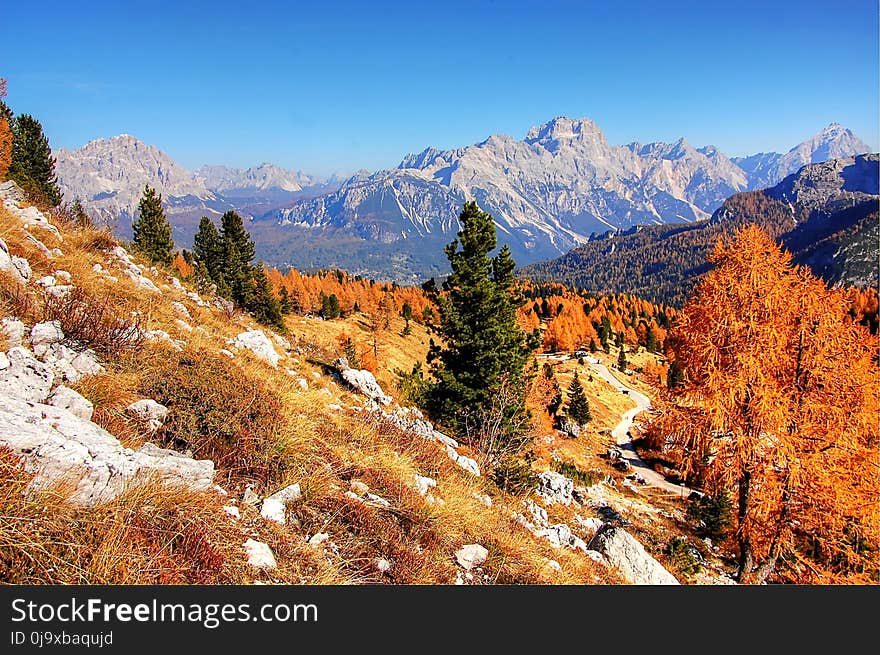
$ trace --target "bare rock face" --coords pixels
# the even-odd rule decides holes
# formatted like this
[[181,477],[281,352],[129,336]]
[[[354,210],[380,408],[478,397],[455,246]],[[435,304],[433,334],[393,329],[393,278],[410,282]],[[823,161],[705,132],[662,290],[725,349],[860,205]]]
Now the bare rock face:
[[0,405],[0,444],[23,456],[28,471],[36,474],[30,488],[35,491],[62,483],[70,484],[72,491],[68,501],[79,505],[91,506],[112,500],[128,488],[136,487],[152,481],[192,490],[203,490],[211,487],[214,475],[214,464],[208,460],[195,460],[178,454],[172,455],[152,451],[136,452],[122,446],[116,438],[97,425],[62,408],[29,401],[9,394]]
[[541,473],[538,477],[539,483],[537,493],[549,503],[552,504],[558,503],[566,506],[571,504],[573,500],[573,481],[561,474],[551,471]]
[[126,407],[126,412],[132,416],[145,423],[151,432],[157,430],[161,425],[168,413],[168,408],[152,399],[143,399],[133,403]]
[[246,348],[259,358],[264,360],[274,367],[277,367],[280,356],[275,350],[270,340],[262,330],[251,330],[239,334],[234,340],[234,346],[241,348]]
[[348,367],[348,362],[344,359],[338,359],[335,364],[341,369],[341,376],[355,390],[381,405],[389,405],[393,397],[386,395],[376,380],[372,373],[366,370],[361,370]]
[[63,385],[56,388],[47,401],[47,404],[66,410],[79,417],[86,420],[91,420],[94,408],[92,403],[77,392]]
[[30,351],[17,345],[5,353],[10,364],[0,372],[0,396],[34,402],[44,402],[49,395],[55,378],[54,372],[51,367],[37,360]]
[[679,584],[678,580],[655,559],[647,553],[641,543],[622,528],[605,526],[591,539],[588,549],[597,551],[605,556],[609,562],[632,584],[643,585],[675,585]]
[[0,270],[10,274],[14,279],[20,283],[26,283],[32,275],[32,272],[29,263],[26,259],[12,255],[9,251],[6,243],[0,238]]

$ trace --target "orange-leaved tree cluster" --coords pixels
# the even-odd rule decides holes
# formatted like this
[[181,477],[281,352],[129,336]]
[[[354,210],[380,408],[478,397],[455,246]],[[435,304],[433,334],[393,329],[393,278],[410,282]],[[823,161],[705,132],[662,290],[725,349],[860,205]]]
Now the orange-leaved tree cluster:
[[5,79],[0,78],[0,180],[5,179],[11,163],[12,151],[12,131],[10,123],[11,114],[8,110],[3,102],[3,98],[7,95],[7,84]]
[[830,289],[806,269],[792,265],[790,259],[760,227],[752,226],[739,230],[730,242],[719,241],[709,261],[714,265],[680,313],[668,344],[683,375],[682,383],[670,391],[671,402],[650,430],[653,443],[678,453],[689,479],[701,481],[709,494],[727,494],[733,500],[740,581],[759,583],[775,573],[779,579],[803,582],[878,581],[878,385],[877,340],[848,314],[853,301],[846,290]]

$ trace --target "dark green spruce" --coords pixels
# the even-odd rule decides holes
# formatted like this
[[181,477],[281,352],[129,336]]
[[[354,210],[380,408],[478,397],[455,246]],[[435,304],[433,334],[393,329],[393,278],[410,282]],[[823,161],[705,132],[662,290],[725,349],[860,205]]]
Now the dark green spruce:
[[[514,451],[526,443],[523,432],[527,411],[525,407],[525,367],[534,343],[516,323],[516,311],[525,301],[519,292],[513,273],[515,265],[508,248],[504,245],[495,257],[488,255],[496,248],[497,240],[493,218],[471,201],[466,203],[459,217],[461,227],[458,237],[444,249],[452,272],[442,286],[445,293],[435,294],[440,316],[436,329],[443,340],[443,347],[432,342],[428,358],[435,380],[426,393],[426,404],[432,415],[459,436],[476,442],[478,447]],[[493,445],[485,443],[490,424],[497,426],[490,438]]]
[[55,160],[47,138],[43,132],[41,123],[30,115],[22,114],[12,121],[13,146],[8,178],[16,182],[34,200],[39,203],[44,203],[54,207],[61,203],[61,193],[58,187],[55,171]]
[[171,263],[174,255],[174,243],[171,235],[172,231],[162,206],[162,196],[147,184],[138,205],[138,217],[133,225],[133,245],[140,252],[149,258],[152,262],[167,265]]

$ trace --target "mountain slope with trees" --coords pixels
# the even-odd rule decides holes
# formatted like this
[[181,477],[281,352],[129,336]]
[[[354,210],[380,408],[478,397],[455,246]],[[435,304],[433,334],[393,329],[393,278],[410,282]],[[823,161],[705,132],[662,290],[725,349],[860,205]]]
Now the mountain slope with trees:
[[808,165],[770,189],[737,194],[726,200],[709,220],[683,225],[638,227],[624,232],[607,232],[557,259],[525,266],[517,274],[538,281],[555,281],[596,293],[627,292],[652,300],[681,306],[698,279],[709,269],[706,259],[717,239],[731,236],[737,229],[750,224],[758,225],[790,251],[796,263],[806,264],[829,283],[843,282],[849,285],[877,286],[876,249],[878,214],[878,155],[867,155]]

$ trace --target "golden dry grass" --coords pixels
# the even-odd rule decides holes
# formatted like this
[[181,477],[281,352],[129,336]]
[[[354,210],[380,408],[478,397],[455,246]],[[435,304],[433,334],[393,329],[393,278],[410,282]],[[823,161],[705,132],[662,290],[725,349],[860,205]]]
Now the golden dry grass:
[[[0,233],[14,253],[28,257],[38,276],[60,269],[70,271],[73,283],[91,297],[105,299],[126,313],[137,312],[145,329],[160,329],[185,342],[181,353],[160,341],[103,361],[105,374],[83,379],[75,388],[95,404],[94,420],[132,448],[150,440],[200,451],[196,456],[210,456],[218,462],[216,482],[237,498],[249,483],[261,497],[298,482],[304,495],[290,510],[291,526],[281,526],[263,520],[255,508],[239,503],[242,518],[235,522],[221,508],[227,500],[214,493],[188,494],[149,486],[94,510],[68,507],[57,493],[24,499],[20,493],[27,481],[10,473],[0,485],[4,521],[0,526],[0,563],[5,581],[118,583],[271,581],[317,584],[357,583],[452,584],[458,574],[453,552],[466,543],[480,543],[489,549],[489,559],[472,583],[596,584],[621,582],[613,572],[575,551],[554,548],[532,535],[513,520],[523,501],[500,490],[485,477],[472,477],[449,460],[440,444],[407,434],[361,410],[364,401],[308,361],[310,352],[325,358],[340,355],[339,336],[347,332],[358,344],[371,344],[373,336],[363,314],[332,322],[290,315],[287,322],[294,351],[274,369],[242,349],[230,360],[219,354],[239,332],[260,326],[241,313],[230,317],[214,307],[202,307],[170,285],[169,272],[145,273],[163,290],[161,295],[137,289],[107,250],[113,244],[103,231],[62,226],[64,255],[51,262],[27,245],[15,218],[0,210]],[[546,471],[553,456],[572,462],[584,471],[601,466],[608,431],[633,402],[584,370],[581,375],[594,418],[580,439],[537,443],[538,468]],[[247,427],[247,411],[240,412],[242,441],[215,442],[224,431],[205,428],[212,423],[176,420],[173,389],[200,399],[218,391],[218,402],[229,409],[247,408],[259,398],[278,415],[272,422],[256,411],[252,430]],[[394,369],[409,370],[427,354],[429,334],[424,326],[411,322],[412,334],[403,337],[403,320],[397,316],[379,338],[379,382],[396,396]],[[158,396],[165,388],[172,415],[167,433],[147,434],[123,410],[137,398]],[[280,566],[276,572],[259,572],[246,565],[241,545],[248,536],[270,544]],[[386,508],[356,500],[345,494],[357,479],[391,504]],[[434,495],[444,503],[431,504],[413,489],[416,473],[437,479]],[[575,526],[574,514],[585,509],[553,507],[550,518]],[[565,362],[554,369],[564,391],[568,387],[576,362]],[[331,536],[321,547],[308,546],[307,539],[320,531]],[[204,542],[195,538],[191,531],[195,524],[204,524]],[[393,562],[385,574],[374,565],[379,558]],[[182,316],[170,302],[182,302],[191,317]],[[490,494],[494,506],[486,507],[475,495]],[[551,558],[561,565],[560,573],[547,566]],[[298,386],[300,376],[308,381],[307,391]],[[40,529],[25,533],[29,521]],[[99,263],[107,274],[91,270]]]

